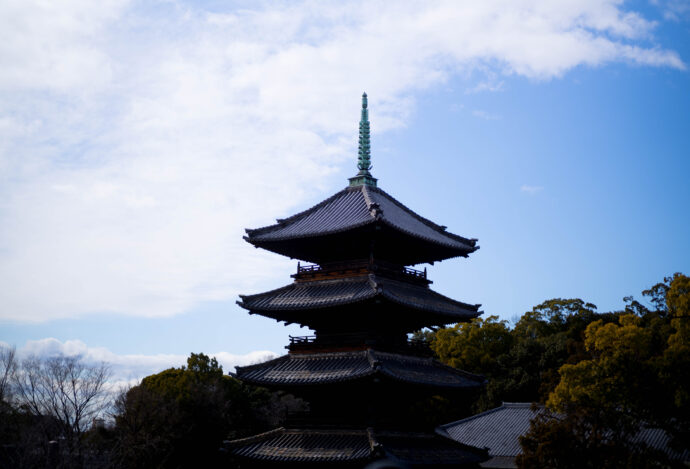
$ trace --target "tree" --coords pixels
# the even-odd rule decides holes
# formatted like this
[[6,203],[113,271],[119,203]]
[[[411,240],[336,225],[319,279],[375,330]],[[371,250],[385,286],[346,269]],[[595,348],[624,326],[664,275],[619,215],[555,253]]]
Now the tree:
[[642,327],[642,319],[629,313],[620,316],[618,322],[605,324],[601,321],[595,321],[587,327],[585,345],[592,358],[573,364],[564,364],[560,370],[561,380],[547,402],[551,408],[565,412],[569,406],[592,407],[619,411],[642,418],[649,407],[646,401],[652,396],[656,395],[659,385],[657,378],[656,360],[652,345],[652,331],[648,328]]
[[443,363],[475,373],[491,373],[498,369],[497,357],[508,352],[512,343],[510,332],[506,321],[499,321],[497,316],[490,316],[485,319],[477,318],[465,323],[459,323],[451,327],[438,330],[431,341],[431,348]]
[[520,440],[523,452],[515,458],[518,468],[529,469],[555,468],[564,469],[617,469],[622,467],[636,469],[674,467],[662,452],[650,448],[641,442],[636,442],[613,430],[605,414],[594,409],[575,408],[567,414],[540,413],[530,424],[530,429]]
[[16,349],[13,347],[9,347],[0,345],[0,405],[4,405],[8,403],[11,398],[10,395],[11,384],[16,372],[17,367],[16,354]]
[[665,427],[675,436],[674,445],[680,448],[685,447],[690,447],[690,387],[688,379],[690,375],[690,277],[680,274],[675,274],[671,280],[666,297],[666,304],[670,319],[671,331],[667,343],[668,347],[664,350],[660,374],[661,381],[666,388],[670,390],[666,409]]
[[8,467],[16,461],[12,450],[16,443],[17,431],[17,424],[16,413],[12,403],[12,384],[17,368],[15,349],[0,344],[0,443],[0,468]]
[[536,421],[522,442],[524,453],[520,461],[521,467],[655,467],[672,464],[662,456],[635,442],[635,436],[643,426],[659,427],[668,431],[674,438],[673,443],[680,448],[687,448],[690,418],[687,379],[690,371],[690,327],[687,323],[690,312],[690,279],[682,274],[676,274],[642,293],[651,298],[652,309],[629,297],[625,298],[627,304],[624,312],[608,315],[589,324],[584,333],[585,354],[582,359],[564,364],[559,370],[560,380],[546,403],[559,417]]
[[486,389],[477,402],[476,410],[480,411],[495,407],[503,401],[544,402],[559,380],[558,369],[565,363],[586,358],[583,342],[584,331],[588,324],[598,318],[606,316],[595,313],[596,306],[579,299],[552,299],[539,304],[522,316],[513,329],[509,328],[507,322],[498,320],[497,316],[491,316],[484,320],[478,319],[426,334],[426,338],[430,338],[432,349],[443,363],[487,376],[488,382]]
[[119,463],[126,467],[139,468],[158,467],[165,468],[214,466],[216,462],[223,439],[243,436],[265,430],[272,422],[268,420],[269,414],[279,414],[275,408],[274,397],[264,389],[244,385],[236,379],[224,374],[216,359],[194,353],[188,358],[186,367],[168,369],[143,379],[140,384],[122,392],[116,402],[115,416]]
[[45,459],[48,453],[47,445],[50,440],[58,438],[65,443],[60,450],[64,465],[68,467],[82,467],[84,459],[84,447],[82,436],[96,417],[101,415],[110,403],[110,396],[106,384],[110,374],[107,364],[87,364],[80,356],[56,356],[47,358],[30,357],[22,361],[14,374],[13,383],[17,416],[21,421],[19,428],[22,438],[21,447],[31,446],[24,452],[30,454],[40,449]]

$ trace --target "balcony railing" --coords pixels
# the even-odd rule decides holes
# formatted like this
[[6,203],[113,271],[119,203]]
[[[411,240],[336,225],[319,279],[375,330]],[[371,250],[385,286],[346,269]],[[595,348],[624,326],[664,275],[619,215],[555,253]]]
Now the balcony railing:
[[428,284],[433,283],[427,277],[427,269],[419,270],[383,261],[377,260],[372,262],[364,260],[353,261],[340,263],[316,264],[302,264],[298,262],[296,274],[292,276],[298,280],[309,280],[334,278],[351,275],[364,274],[371,272],[406,280],[410,280],[420,283]]
[[369,335],[344,333],[342,334],[330,334],[319,337],[315,335],[301,336],[289,336],[290,340],[290,345],[284,347],[293,352],[313,352],[326,350],[370,348],[385,351],[407,353],[419,356],[432,356],[433,354],[429,346],[428,342],[416,339],[396,340],[389,340],[373,337]]

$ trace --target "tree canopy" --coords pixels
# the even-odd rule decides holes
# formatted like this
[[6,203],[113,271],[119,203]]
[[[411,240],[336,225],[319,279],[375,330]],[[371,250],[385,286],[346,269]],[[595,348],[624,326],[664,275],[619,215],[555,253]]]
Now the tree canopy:
[[646,301],[638,301],[632,296],[624,298],[624,307],[618,311],[599,313],[595,305],[579,299],[553,299],[543,302],[521,316],[512,327],[494,316],[418,335],[427,339],[439,359],[447,364],[485,375],[489,383],[473,409],[478,412],[498,406],[503,401],[545,403],[554,413],[539,418],[523,442],[525,452],[520,460],[523,467],[617,467],[629,457],[628,467],[644,467],[664,458],[635,440],[635,436],[644,425],[665,429],[678,449],[690,446],[690,277],[676,273],[641,293]]
[[234,378],[224,374],[216,359],[205,355],[192,353],[188,359],[186,367],[171,368],[143,379],[140,384],[129,389],[119,397],[116,403],[115,427],[119,448],[120,466],[136,468],[158,467],[162,468],[205,467],[214,465],[223,439],[245,436],[265,429],[269,423],[266,409],[271,406],[272,395],[262,388],[246,386]]

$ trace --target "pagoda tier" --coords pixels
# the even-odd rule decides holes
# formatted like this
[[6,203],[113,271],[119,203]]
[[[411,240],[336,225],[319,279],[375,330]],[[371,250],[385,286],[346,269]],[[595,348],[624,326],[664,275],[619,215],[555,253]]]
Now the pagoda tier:
[[273,388],[288,389],[293,392],[299,388],[347,382],[373,382],[380,383],[385,380],[395,383],[405,383],[421,387],[431,387],[434,393],[444,389],[478,389],[486,383],[484,377],[444,365],[434,359],[367,349],[366,350],[326,353],[292,353],[264,363],[243,367],[237,367],[237,377],[247,383]]
[[403,467],[437,467],[441,465],[456,467],[477,467],[479,463],[488,459],[488,451],[461,444],[449,438],[433,433],[422,433],[378,431],[371,428],[331,430],[321,429],[291,429],[280,428],[248,438],[223,443],[225,450],[257,467],[324,467],[362,467],[373,461],[385,459]]
[[338,425],[421,431],[431,431],[435,425],[429,423],[427,404],[435,396],[442,396],[460,402],[472,402],[486,382],[483,377],[445,366],[432,358],[370,349],[340,352],[312,353],[292,353],[262,364],[245,367],[238,367],[236,376],[243,382],[289,393],[304,400],[310,406],[308,411],[287,415],[287,424],[303,428],[303,426],[333,428],[334,424]]
[[355,259],[368,259],[372,257],[405,265],[433,262],[460,256],[466,257],[480,247],[476,245],[476,239],[469,239],[447,232],[446,227],[438,225],[418,215],[379,188],[366,185],[361,185],[347,188],[302,213],[280,220],[274,225],[256,229],[247,229],[246,240],[254,245],[292,258],[320,264]]
[[429,326],[440,326],[469,320],[480,315],[479,305],[472,305],[453,300],[433,291],[423,284],[384,277],[373,273],[325,280],[299,281],[278,289],[254,295],[242,295],[238,304],[250,312],[288,323],[296,323],[314,330],[331,330],[336,328],[342,331],[352,331],[363,328],[376,328],[377,324],[390,330],[414,331]]

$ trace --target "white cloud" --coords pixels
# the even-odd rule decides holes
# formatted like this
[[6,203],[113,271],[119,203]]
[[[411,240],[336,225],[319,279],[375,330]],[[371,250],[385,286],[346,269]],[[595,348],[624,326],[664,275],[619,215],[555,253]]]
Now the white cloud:
[[284,216],[332,183],[328,176],[355,154],[358,96],[364,89],[370,94],[374,134],[402,125],[414,106],[413,93],[446,80],[453,73],[490,70],[491,83],[500,83],[500,77],[517,74],[536,79],[551,79],[579,65],[597,66],[616,61],[653,66],[685,68],[676,52],[642,45],[653,33],[655,24],[623,8],[619,0],[550,2],[522,1],[374,3],[290,3],[234,12],[206,11],[193,2],[140,3],[71,1],[65,2],[4,2],[0,9],[0,231],[0,318],[24,321],[37,321],[106,311],[148,316],[163,316],[182,312],[201,301],[227,299],[254,289],[257,281],[288,261],[250,248],[241,239],[243,228],[271,223],[270,216]]
[[[133,384],[144,377],[172,367],[180,367],[186,365],[187,355],[165,354],[147,355],[137,354],[119,355],[101,347],[90,347],[85,343],[79,340],[69,340],[62,342],[54,338],[44,338],[46,339],[27,341],[23,347],[17,349],[17,355],[19,359],[32,355],[43,357],[48,357],[60,355],[69,356],[81,356],[86,363],[97,363],[106,362],[110,367],[112,372],[111,383],[115,389],[118,385]],[[277,357],[275,353],[268,351],[254,351],[247,354],[241,355],[221,351],[214,353],[206,353],[211,357],[215,357],[226,373],[235,371],[235,366],[245,366],[262,362]],[[0,342],[0,347],[9,345]]]
[[662,11],[664,18],[671,21],[682,21],[690,19],[690,3],[686,0],[651,0],[651,4],[658,6]]
[[495,114],[493,114],[483,110],[475,110],[471,113],[476,117],[486,120],[500,120],[502,116]]
[[542,186],[527,185],[523,185],[520,187],[520,191],[523,192],[533,195],[543,190]]
[[505,88],[505,82],[503,81],[488,80],[480,82],[471,88],[465,91],[467,94],[471,94],[483,92],[487,91],[492,92],[503,91]]

